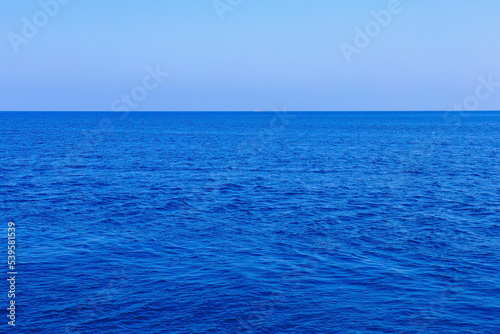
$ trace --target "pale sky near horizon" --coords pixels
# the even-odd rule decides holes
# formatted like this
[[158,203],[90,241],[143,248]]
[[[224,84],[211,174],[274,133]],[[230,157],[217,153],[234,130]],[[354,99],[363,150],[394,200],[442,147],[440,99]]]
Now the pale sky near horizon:
[[[213,0],[124,1],[120,0],[95,1],[66,0],[55,9],[54,0],[4,1],[0,7],[0,110],[107,110],[128,108],[132,110],[291,110],[446,110],[463,103],[471,110],[500,110],[500,40],[496,35],[500,28],[500,4],[499,0],[467,1],[402,1],[274,0],[265,1],[247,0],[219,0],[217,10]],[[168,76],[150,75],[157,69]],[[346,57],[346,44],[352,52]]]

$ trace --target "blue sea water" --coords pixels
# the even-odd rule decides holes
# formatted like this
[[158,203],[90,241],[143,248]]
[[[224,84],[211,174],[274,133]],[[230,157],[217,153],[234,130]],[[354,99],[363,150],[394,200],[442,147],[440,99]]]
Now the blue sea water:
[[[8,222],[15,221],[17,246],[16,329],[18,333],[369,333],[500,333],[500,113],[256,113],[0,113],[0,229],[5,237]],[[7,283],[1,292],[2,328],[9,330],[7,323]],[[2,237],[0,273],[7,272],[6,238]]]

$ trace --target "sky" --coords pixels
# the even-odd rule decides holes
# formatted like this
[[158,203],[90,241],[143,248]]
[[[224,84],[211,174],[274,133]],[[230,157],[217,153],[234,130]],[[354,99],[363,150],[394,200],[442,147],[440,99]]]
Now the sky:
[[500,2],[496,0],[467,1],[355,0],[162,0],[105,0],[26,0],[22,1],[2,1],[0,8],[0,110],[162,111],[201,111],[306,110],[329,111],[426,110],[500,110],[500,19]]

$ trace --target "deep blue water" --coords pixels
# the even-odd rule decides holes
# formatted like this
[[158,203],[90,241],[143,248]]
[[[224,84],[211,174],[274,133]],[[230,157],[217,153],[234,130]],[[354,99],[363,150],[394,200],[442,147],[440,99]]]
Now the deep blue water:
[[[0,173],[1,231],[4,237],[9,219],[17,224],[17,333],[435,333],[500,333],[500,113],[472,112],[468,115],[429,113],[0,113]],[[7,284],[1,293],[2,328],[6,328]],[[6,277],[6,238],[2,238],[0,272]]]

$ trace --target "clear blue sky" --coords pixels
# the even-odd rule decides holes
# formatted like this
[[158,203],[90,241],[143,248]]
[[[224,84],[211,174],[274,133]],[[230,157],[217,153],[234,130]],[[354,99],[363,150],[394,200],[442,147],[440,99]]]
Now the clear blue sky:
[[[0,110],[108,110],[125,106],[122,96],[133,92],[141,98],[130,105],[131,110],[268,110],[285,108],[289,110],[446,110],[476,94],[480,76],[500,82],[500,19],[500,2],[496,0],[415,1],[401,0],[396,13],[381,26],[371,25],[373,37],[369,45],[355,46],[356,26],[363,30],[373,20],[372,11],[388,10],[390,1],[364,0],[299,0],[239,1],[220,0],[218,13],[212,0],[130,0],[71,0],[49,16],[40,12],[42,8],[39,1],[3,1],[0,8]],[[479,105],[469,98],[470,109],[500,109],[500,87],[483,88]],[[159,67],[170,74],[158,84],[151,78],[146,80],[149,90],[140,87],[148,75],[148,66],[152,69]],[[340,46],[349,44],[357,49],[348,62]],[[24,16],[31,25],[36,21],[41,26],[36,33],[25,28]],[[41,0],[47,3],[57,0]]]

